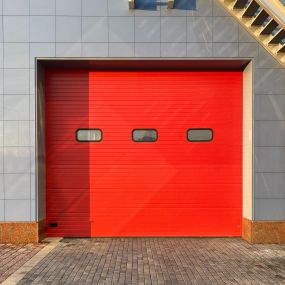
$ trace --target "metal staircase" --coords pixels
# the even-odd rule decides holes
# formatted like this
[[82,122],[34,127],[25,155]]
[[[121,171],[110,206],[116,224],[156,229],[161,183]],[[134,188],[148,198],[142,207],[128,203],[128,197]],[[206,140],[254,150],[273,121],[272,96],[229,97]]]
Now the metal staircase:
[[251,35],[255,37],[285,68],[285,6],[278,0],[219,0],[220,3],[249,31]]

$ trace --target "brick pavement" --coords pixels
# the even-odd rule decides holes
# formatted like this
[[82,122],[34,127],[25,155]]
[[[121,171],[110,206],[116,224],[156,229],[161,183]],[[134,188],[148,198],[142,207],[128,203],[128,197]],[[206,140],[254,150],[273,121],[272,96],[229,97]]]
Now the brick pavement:
[[44,244],[40,244],[36,245],[34,244],[22,245],[0,244],[0,283],[1,283],[6,279],[26,262],[30,259],[40,250],[44,247]]
[[66,238],[25,276],[19,284],[103,284],[107,285],[112,284],[137,284],[141,285],[156,284],[197,284],[201,285],[212,284],[239,284],[243,285],[252,284],[285,284],[285,245],[251,245],[238,238],[116,238],[70,239]]

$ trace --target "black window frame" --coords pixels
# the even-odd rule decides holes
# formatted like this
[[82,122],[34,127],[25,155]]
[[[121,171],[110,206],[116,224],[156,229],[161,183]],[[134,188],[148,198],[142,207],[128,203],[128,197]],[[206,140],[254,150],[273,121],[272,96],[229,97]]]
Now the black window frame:
[[[205,143],[213,141],[214,137],[214,132],[212,128],[189,128],[188,130],[187,128],[186,135],[187,141],[190,142],[194,143],[197,142],[205,142]],[[207,130],[211,131],[211,133],[212,135],[210,140],[190,140],[188,134],[189,131],[193,131],[191,130]]]
[[[75,138],[77,142],[97,143],[102,141],[103,139],[103,133],[102,129],[98,128],[80,128],[76,130],[75,134]],[[79,131],[89,131],[91,130],[100,131],[101,133],[101,139],[99,140],[94,141],[88,140],[79,140],[77,135]]]
[[[131,137],[133,142],[138,143],[152,143],[157,142],[158,138],[158,130],[153,128],[137,128],[132,130],[132,135]],[[137,131],[155,131],[156,135],[156,139],[153,141],[140,141],[134,140],[134,132],[136,132]]]

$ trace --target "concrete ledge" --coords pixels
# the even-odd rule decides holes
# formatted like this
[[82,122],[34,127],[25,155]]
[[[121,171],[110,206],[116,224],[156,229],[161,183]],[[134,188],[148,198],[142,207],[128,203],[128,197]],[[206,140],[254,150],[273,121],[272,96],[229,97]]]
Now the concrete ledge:
[[285,221],[252,221],[246,218],[243,218],[243,230],[242,235],[243,239],[250,243],[255,244],[285,244]]
[[37,243],[41,241],[45,236],[45,220],[41,220],[43,221],[35,222],[0,222],[0,243],[23,244],[33,243]]

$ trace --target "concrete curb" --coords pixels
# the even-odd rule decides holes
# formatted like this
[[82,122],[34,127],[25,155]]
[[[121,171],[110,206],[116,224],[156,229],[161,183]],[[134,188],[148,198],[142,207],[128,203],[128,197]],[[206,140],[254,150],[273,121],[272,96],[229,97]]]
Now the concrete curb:
[[12,285],[16,284],[34,267],[57,246],[62,239],[63,238],[48,238],[43,241],[48,243],[48,244],[34,256],[16,271],[3,282],[2,281],[1,285]]

